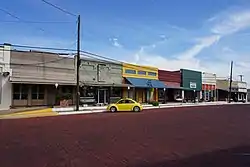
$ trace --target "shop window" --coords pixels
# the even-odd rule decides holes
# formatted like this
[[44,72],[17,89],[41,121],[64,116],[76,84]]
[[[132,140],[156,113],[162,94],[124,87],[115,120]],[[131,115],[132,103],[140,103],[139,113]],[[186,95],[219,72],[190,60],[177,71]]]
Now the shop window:
[[32,95],[32,99],[35,100],[40,100],[44,99],[45,90],[43,85],[32,85],[32,90],[31,88]]
[[158,98],[160,99],[164,99],[165,91],[161,89],[158,89]]
[[80,96],[83,97],[95,97],[95,95],[96,89],[95,89],[92,87],[84,87],[80,93]]
[[13,99],[16,100],[27,100],[28,98],[28,91],[29,89],[28,85],[14,84],[13,85]]
[[148,75],[153,76],[157,76],[157,73],[153,72],[148,72]]
[[136,74],[136,70],[127,69],[126,68],[125,73],[130,74]]
[[111,93],[110,97],[121,97],[122,96],[122,92],[121,88],[112,88],[111,91]]
[[141,75],[146,75],[146,71],[138,71],[138,74]]
[[67,86],[63,86],[62,89],[62,93],[73,94],[73,91],[72,87]]

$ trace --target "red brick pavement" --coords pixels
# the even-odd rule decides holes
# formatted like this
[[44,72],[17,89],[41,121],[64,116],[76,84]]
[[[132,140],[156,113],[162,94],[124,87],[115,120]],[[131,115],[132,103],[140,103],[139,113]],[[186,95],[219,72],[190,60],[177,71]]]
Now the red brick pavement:
[[250,166],[250,145],[250,105],[232,105],[228,106],[218,106],[179,108],[149,110],[139,113],[106,113],[38,118],[14,120],[0,120],[0,167],[106,167],[121,167],[125,166],[134,167],[159,167],[163,166],[180,167],[190,166],[195,167],[215,166],[226,167],[231,167]]

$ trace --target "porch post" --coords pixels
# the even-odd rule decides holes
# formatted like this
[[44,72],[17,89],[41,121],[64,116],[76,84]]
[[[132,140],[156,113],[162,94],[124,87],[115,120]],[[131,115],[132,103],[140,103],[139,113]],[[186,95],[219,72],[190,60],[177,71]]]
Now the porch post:
[[164,105],[166,102],[166,88],[162,89],[164,90]]

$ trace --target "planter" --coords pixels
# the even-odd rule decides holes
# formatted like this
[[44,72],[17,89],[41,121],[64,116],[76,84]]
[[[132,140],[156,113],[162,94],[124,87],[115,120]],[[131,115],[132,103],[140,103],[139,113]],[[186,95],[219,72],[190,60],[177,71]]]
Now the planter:
[[60,100],[60,107],[68,107],[69,105],[69,100],[63,99],[65,100]]

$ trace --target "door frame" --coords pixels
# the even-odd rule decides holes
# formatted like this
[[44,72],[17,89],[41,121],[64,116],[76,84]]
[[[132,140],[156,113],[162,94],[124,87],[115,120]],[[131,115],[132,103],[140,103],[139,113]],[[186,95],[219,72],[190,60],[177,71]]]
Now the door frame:
[[97,96],[97,103],[100,103],[100,92],[103,91],[104,92],[104,96],[103,94],[104,97],[104,101],[103,104],[109,103],[107,101],[107,93],[108,89],[103,88],[99,88],[101,89],[98,89]]

